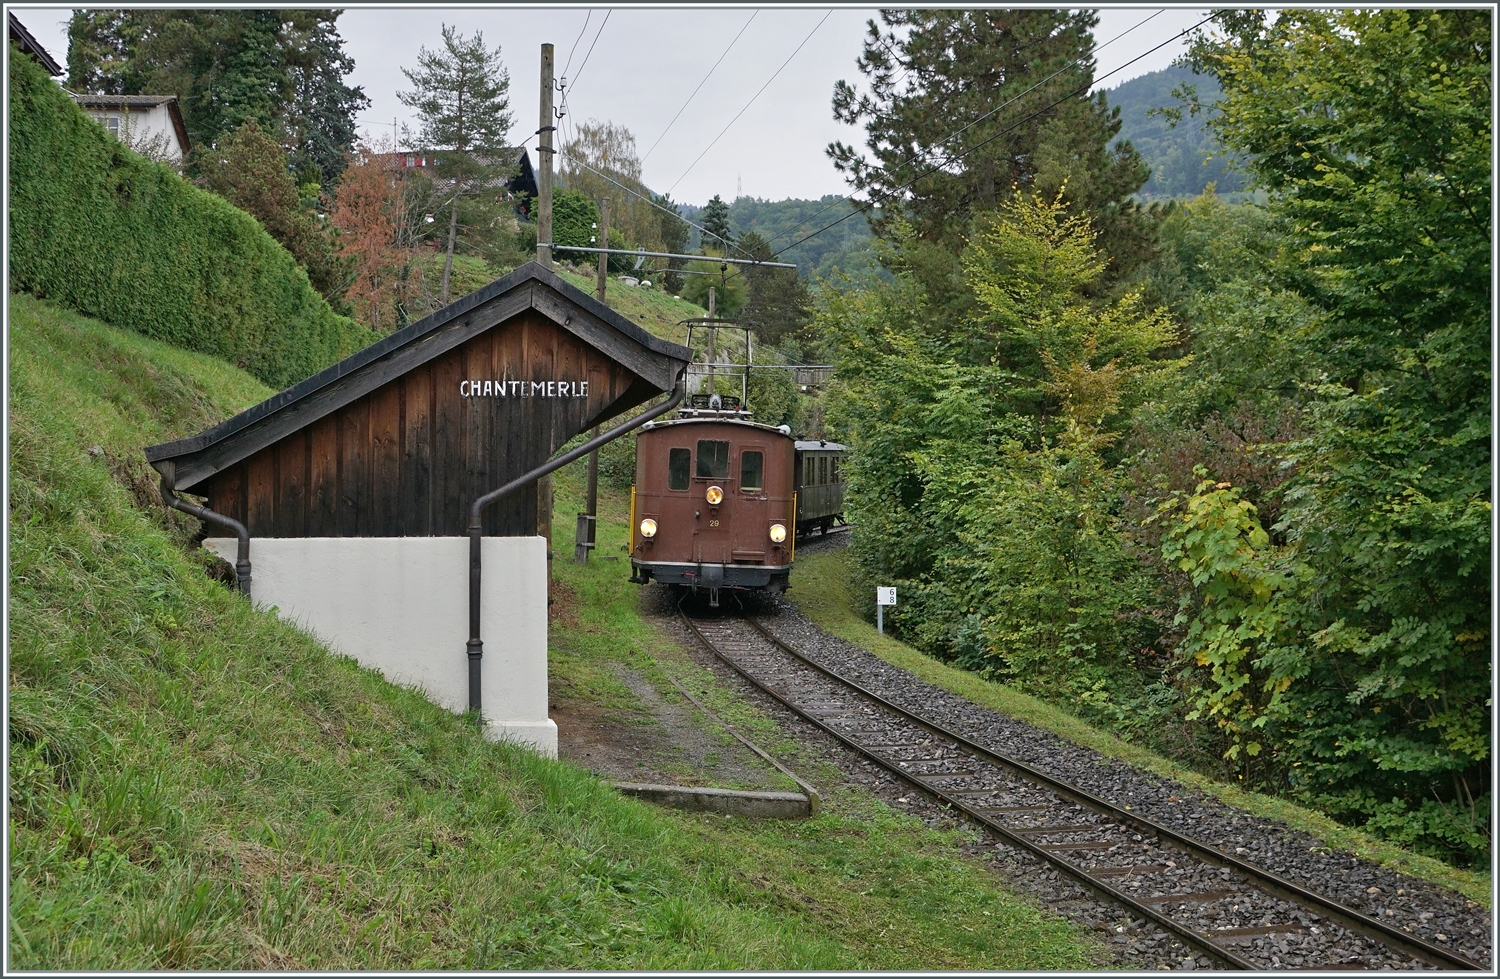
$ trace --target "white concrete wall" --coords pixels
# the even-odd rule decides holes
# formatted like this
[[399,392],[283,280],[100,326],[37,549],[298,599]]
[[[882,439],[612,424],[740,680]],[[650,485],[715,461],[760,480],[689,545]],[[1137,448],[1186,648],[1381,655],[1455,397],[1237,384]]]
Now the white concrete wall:
[[[455,537],[400,538],[251,538],[252,598],[257,606],[270,608],[318,636],[332,648],[382,672],[394,682],[417,686],[438,704],[460,713],[468,704],[468,539]],[[547,631],[546,540],[541,537],[489,537],[482,539],[482,711],[491,737],[525,743],[551,758],[557,755],[557,728],[547,715]],[[233,565],[238,541],[211,537],[203,545]]]

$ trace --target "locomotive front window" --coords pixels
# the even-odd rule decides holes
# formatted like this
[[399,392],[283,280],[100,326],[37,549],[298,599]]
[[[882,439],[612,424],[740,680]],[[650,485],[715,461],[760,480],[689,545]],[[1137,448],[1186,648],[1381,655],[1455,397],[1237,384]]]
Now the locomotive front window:
[[689,488],[690,474],[690,450],[686,448],[671,448],[669,454],[669,469],[668,488],[672,490],[685,490]]
[[697,461],[696,476],[702,478],[727,478],[729,471],[729,445],[728,441],[700,440],[697,445],[698,456]]
[[759,451],[745,451],[742,456],[740,487],[742,491],[757,492],[763,491],[763,453]]

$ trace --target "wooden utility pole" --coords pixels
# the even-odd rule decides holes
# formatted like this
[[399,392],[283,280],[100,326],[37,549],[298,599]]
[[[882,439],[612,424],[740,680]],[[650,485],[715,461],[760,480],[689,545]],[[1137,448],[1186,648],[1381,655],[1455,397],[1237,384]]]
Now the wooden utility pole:
[[538,159],[538,209],[537,218],[538,262],[550,270],[552,266],[553,202],[553,134],[556,128],[553,116],[553,92],[554,52],[552,44],[541,44],[541,81]]
[[[587,563],[591,552],[597,544],[597,501],[599,452],[595,450],[587,458],[586,513],[580,515],[577,537],[575,544],[575,563]],[[601,200],[600,217],[597,240],[599,248],[607,248],[611,200],[606,197]],[[608,254],[601,252],[598,257],[598,268],[596,286],[596,298],[603,304],[606,298]],[[595,425],[590,438],[600,435],[600,427]]]
[[[611,202],[610,198],[606,197],[601,199],[600,218],[598,233],[598,248],[608,249],[608,236]],[[596,287],[596,297],[601,303],[605,302],[606,294],[608,255],[601,252],[598,257],[598,267]]]
[[[706,356],[707,360],[707,392],[710,397],[716,392],[714,363],[716,359],[716,328],[713,324],[709,324]],[[713,319],[716,315],[716,287],[709,286],[708,318]]]
[[[553,91],[554,49],[552,44],[544,42],[541,46],[541,81],[538,158],[537,261],[545,268],[552,270],[552,248],[553,134],[556,125],[553,116]],[[538,533],[546,539],[547,575],[550,583],[553,554],[553,489],[551,474],[537,480],[537,513]]]

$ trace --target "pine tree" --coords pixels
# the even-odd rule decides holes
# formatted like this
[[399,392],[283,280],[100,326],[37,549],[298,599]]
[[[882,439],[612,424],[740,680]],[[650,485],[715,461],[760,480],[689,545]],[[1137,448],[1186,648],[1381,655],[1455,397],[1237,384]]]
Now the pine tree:
[[[1102,93],[1086,95],[1094,75],[1094,11],[1028,10],[882,10],[880,27],[872,19],[858,67],[867,80],[867,95],[842,80],[835,87],[833,106],[837,120],[862,127],[867,133],[867,154],[841,142],[830,143],[827,153],[856,189],[911,224],[919,236],[956,254],[975,211],[992,211],[1016,192],[1052,199],[1065,188],[1064,200],[1085,213],[1100,233],[1100,247],[1122,265],[1142,255],[1148,237],[1140,214],[1129,198],[1149,177],[1149,168],[1128,145],[1110,149],[1120,123]],[[890,232],[888,217],[877,223],[877,230]]]
[[327,190],[335,186],[357,137],[355,116],[371,104],[360,86],[348,86],[343,80],[354,70],[354,61],[344,50],[344,41],[338,32],[336,22],[342,10],[316,11],[306,43],[291,67],[296,94],[286,120],[293,149],[293,168],[303,182],[315,180]]
[[[735,241],[729,218],[729,206],[716,194],[708,203],[702,212],[703,228],[719,242],[719,248],[725,249]],[[706,240],[703,244],[707,247],[711,243]]]
[[449,182],[452,197],[447,203],[450,218],[440,301],[447,304],[458,224],[459,198],[477,188],[508,177],[513,164],[501,157],[512,122],[508,98],[509,76],[501,60],[501,48],[487,49],[480,31],[471,38],[463,38],[452,26],[442,26],[443,47],[439,50],[420,49],[417,70],[401,69],[415,89],[397,94],[403,103],[416,110],[421,126],[417,139],[424,150],[438,153],[437,176]]
[[[776,346],[788,337],[797,338],[812,318],[812,296],[796,270],[750,266],[743,273],[749,283],[750,298],[741,313],[741,321],[752,327],[759,341]],[[746,232],[739,238],[738,247],[749,257],[772,262],[775,257],[767,241],[756,232]]]

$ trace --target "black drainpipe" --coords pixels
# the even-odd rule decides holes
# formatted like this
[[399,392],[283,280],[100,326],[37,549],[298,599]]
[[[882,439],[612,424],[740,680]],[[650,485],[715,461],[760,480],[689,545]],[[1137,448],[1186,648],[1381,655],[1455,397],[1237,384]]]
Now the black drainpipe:
[[470,638],[467,643],[469,670],[469,709],[477,712],[481,710],[480,667],[483,650],[480,621],[480,609],[482,511],[497,500],[574,461],[672,410],[683,400],[686,390],[680,373],[672,396],[661,405],[620,425],[477,499],[472,505],[468,530],[470,542],[469,619]]
[[238,539],[236,574],[238,590],[249,599],[251,595],[251,564],[249,556],[249,534],[245,525],[231,518],[204,507],[189,503],[177,497],[167,478],[164,474],[161,483],[161,493],[164,504],[169,507],[191,515],[201,520],[216,523],[233,531]]

